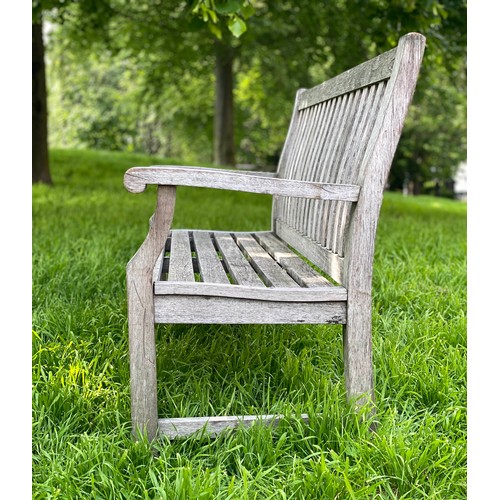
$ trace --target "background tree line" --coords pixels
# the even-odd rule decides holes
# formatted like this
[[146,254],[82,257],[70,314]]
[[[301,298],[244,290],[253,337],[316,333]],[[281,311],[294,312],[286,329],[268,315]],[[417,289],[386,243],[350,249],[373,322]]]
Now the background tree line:
[[[407,32],[418,31],[427,36],[427,48],[418,86],[391,173],[390,184],[395,190],[410,180],[416,187],[432,179],[449,179],[466,155],[466,3],[460,0],[343,0],[285,1],[251,0],[193,0],[189,1],[155,0],[35,0],[33,4],[33,117],[43,98],[43,85],[35,82],[35,66],[43,69],[43,61],[47,62],[49,135],[51,145],[134,151],[180,158],[187,162],[226,165],[252,163],[264,168],[274,168],[284,140],[297,88],[312,86],[396,45],[398,38]],[[50,167],[35,170],[35,163],[45,154],[43,146],[34,147],[44,134],[43,125],[33,120],[34,181],[50,182]],[[46,47],[38,38],[43,18],[52,26]]]

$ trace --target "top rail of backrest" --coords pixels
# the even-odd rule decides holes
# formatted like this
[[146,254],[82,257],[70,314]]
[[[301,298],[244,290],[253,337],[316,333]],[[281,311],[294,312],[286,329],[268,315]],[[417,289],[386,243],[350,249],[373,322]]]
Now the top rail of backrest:
[[387,79],[391,76],[394,63],[396,58],[397,48],[394,48],[336,76],[312,88],[303,90],[298,96],[296,106],[298,110],[302,110],[306,108],[328,100]]

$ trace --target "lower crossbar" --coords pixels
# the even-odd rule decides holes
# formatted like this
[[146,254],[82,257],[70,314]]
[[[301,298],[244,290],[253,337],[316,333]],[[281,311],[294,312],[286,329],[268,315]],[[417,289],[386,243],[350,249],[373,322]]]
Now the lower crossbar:
[[[265,425],[277,425],[284,416],[276,414],[274,415],[253,415],[231,416],[194,417],[178,418],[166,418],[158,420],[158,432],[160,437],[165,437],[172,439],[189,436],[203,429],[207,432],[210,437],[214,437],[218,434],[227,429],[234,428],[241,426],[249,427],[255,423],[261,423]],[[308,414],[301,414],[301,418],[308,423]]]

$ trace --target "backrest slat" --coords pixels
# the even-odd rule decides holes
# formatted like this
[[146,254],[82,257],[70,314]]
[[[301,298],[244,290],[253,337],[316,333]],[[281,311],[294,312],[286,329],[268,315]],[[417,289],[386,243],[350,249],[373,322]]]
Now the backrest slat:
[[[314,147],[315,140],[321,113],[320,106],[311,107],[312,113],[308,119],[307,135],[303,138],[304,146],[301,150],[301,154],[297,159],[298,164],[295,178],[298,180],[303,180],[306,176],[307,178],[310,165],[309,160],[310,155]],[[291,217],[290,219],[295,227],[300,230],[300,216],[302,205],[301,200],[295,200],[292,204]]]
[[[321,132],[325,127],[323,126],[325,118],[325,103],[321,103],[316,107],[318,111],[315,117],[313,128],[314,131],[311,138],[310,147],[303,161],[302,179],[307,179],[311,175],[314,179],[315,163],[315,159],[321,147]],[[296,203],[297,209],[296,222],[297,220],[297,228],[302,232],[307,232],[307,221],[304,216],[306,212],[306,204],[311,201],[304,198],[298,203]]]
[[[357,140],[353,145],[353,153],[351,161],[353,165],[359,165],[366,148],[369,133],[373,128],[376,116],[377,116],[382,96],[386,86],[386,82],[381,82],[369,88],[369,92],[374,94],[373,99],[371,100],[374,112],[364,115],[359,132],[356,136]],[[336,214],[335,221],[331,226],[333,227],[333,239],[331,243],[332,250],[342,256],[344,255],[345,230],[352,207],[352,203],[348,202],[338,202],[338,209]],[[358,182],[358,169],[354,168],[347,168],[347,174],[342,180],[343,183],[354,183]]]
[[[375,131],[378,123],[390,123],[390,120],[382,120],[381,114],[392,114],[392,102],[398,104],[398,87],[405,62],[411,56],[407,54],[408,47],[414,48],[419,58],[417,70],[409,60],[411,85],[415,85],[412,79],[420,66],[422,38],[420,34],[409,34],[402,38],[397,47],[311,89],[298,90],[291,123],[278,168],[277,177],[315,182],[353,184],[361,186],[360,197],[362,196],[366,169],[370,169],[370,158],[376,158],[377,148],[384,147],[384,136],[379,129]],[[328,273],[335,269],[336,279],[342,283],[344,259],[352,212],[357,203],[342,201],[328,201],[282,197],[275,197],[273,203],[273,228],[277,235],[292,245],[305,237],[308,241],[301,245],[305,252],[304,256]],[[390,131],[390,140],[400,135],[401,129]],[[400,108],[406,114],[409,103],[408,99]],[[394,143],[388,143],[388,148],[392,148]]]
[[[311,157],[312,173],[313,178],[318,178],[321,174],[322,158],[323,152],[328,143],[327,138],[334,114],[333,112],[336,102],[335,100],[330,100],[323,103],[323,118],[324,124],[317,135],[317,144],[315,148],[313,156]],[[305,232],[308,224],[311,225],[315,212],[315,200],[309,199],[304,199],[304,204],[302,214],[302,231]]]

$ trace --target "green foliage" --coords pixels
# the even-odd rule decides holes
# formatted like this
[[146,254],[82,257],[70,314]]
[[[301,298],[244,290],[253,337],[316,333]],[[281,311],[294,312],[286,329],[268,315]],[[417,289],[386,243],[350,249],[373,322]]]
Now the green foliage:
[[466,159],[467,151],[467,109],[465,59],[456,71],[446,71],[443,65],[424,65],[411,108],[405,124],[389,179],[391,188],[400,189],[406,180],[422,184],[426,181],[440,180],[445,181],[453,178],[460,163]]
[[208,26],[210,31],[220,40],[223,38],[223,29],[220,24],[226,25],[232,35],[238,38],[248,29],[245,20],[254,14],[255,10],[250,0],[195,0],[194,5],[191,9],[193,13],[199,15]]
[[[79,55],[67,49],[62,33],[55,31],[49,46],[50,60],[48,75],[49,89],[49,122],[50,142],[61,147],[89,147],[108,150],[141,152],[181,157],[186,161],[205,162],[210,160],[211,120],[212,108],[211,104],[212,86],[199,78],[192,78],[188,75],[179,76],[180,86],[170,86],[158,88],[149,85],[146,72],[133,60],[121,53],[116,55],[105,49],[98,53],[91,53],[83,61]],[[188,102],[185,95],[194,95]]]
[[[125,9],[120,0],[112,0],[97,7],[92,0],[70,4],[64,9],[64,23],[53,34],[53,43],[49,53],[53,60],[57,58],[51,51],[73,52],[78,55],[57,73],[51,70],[53,86],[58,86],[58,109],[50,114],[53,145],[77,144],[64,138],[78,136],[79,144],[94,147],[120,147],[157,154],[183,156],[188,161],[209,161],[212,150],[215,48],[216,42],[230,46],[235,62],[235,131],[238,161],[265,165],[276,162],[284,140],[295,91],[321,82],[395,45],[399,37],[410,31],[419,31],[428,38],[420,80],[393,169],[391,185],[398,189],[407,178],[420,182],[451,177],[459,163],[466,158],[466,4],[461,0],[409,0],[394,2],[388,0],[259,2],[244,0],[194,0],[185,4],[172,1],[131,0]],[[87,59],[95,70],[117,75],[127,67],[129,82],[110,82],[108,90],[94,91],[87,75],[81,73]],[[73,83],[94,97],[76,102],[67,95],[73,92],[67,85],[79,72],[82,77]],[[68,120],[68,127],[60,129],[60,108],[67,112],[91,117],[88,123],[80,119]],[[89,50],[99,55],[91,60]],[[107,95],[97,100],[98,93]]]
[[[428,197],[405,198],[395,193],[385,194],[378,233],[374,272],[373,329],[378,431],[375,435],[349,412],[343,390],[341,331],[339,326],[163,325],[158,330],[159,403],[162,416],[272,412],[285,413],[285,421],[277,427],[243,429],[211,439],[200,437],[158,443],[155,457],[146,443],[131,439],[126,314],[125,265],[145,237],[148,219],[154,208],[154,189],[134,196],[122,187],[123,172],[130,166],[176,162],[171,159],[119,153],[61,150],[50,152],[55,186],[33,185],[33,369],[32,498],[187,499],[314,499],[318,498],[423,499],[443,500],[466,497],[466,204]],[[252,230],[269,228],[271,203],[268,196],[213,190],[179,188],[174,227]],[[311,417],[307,425],[296,416],[306,411]]]

